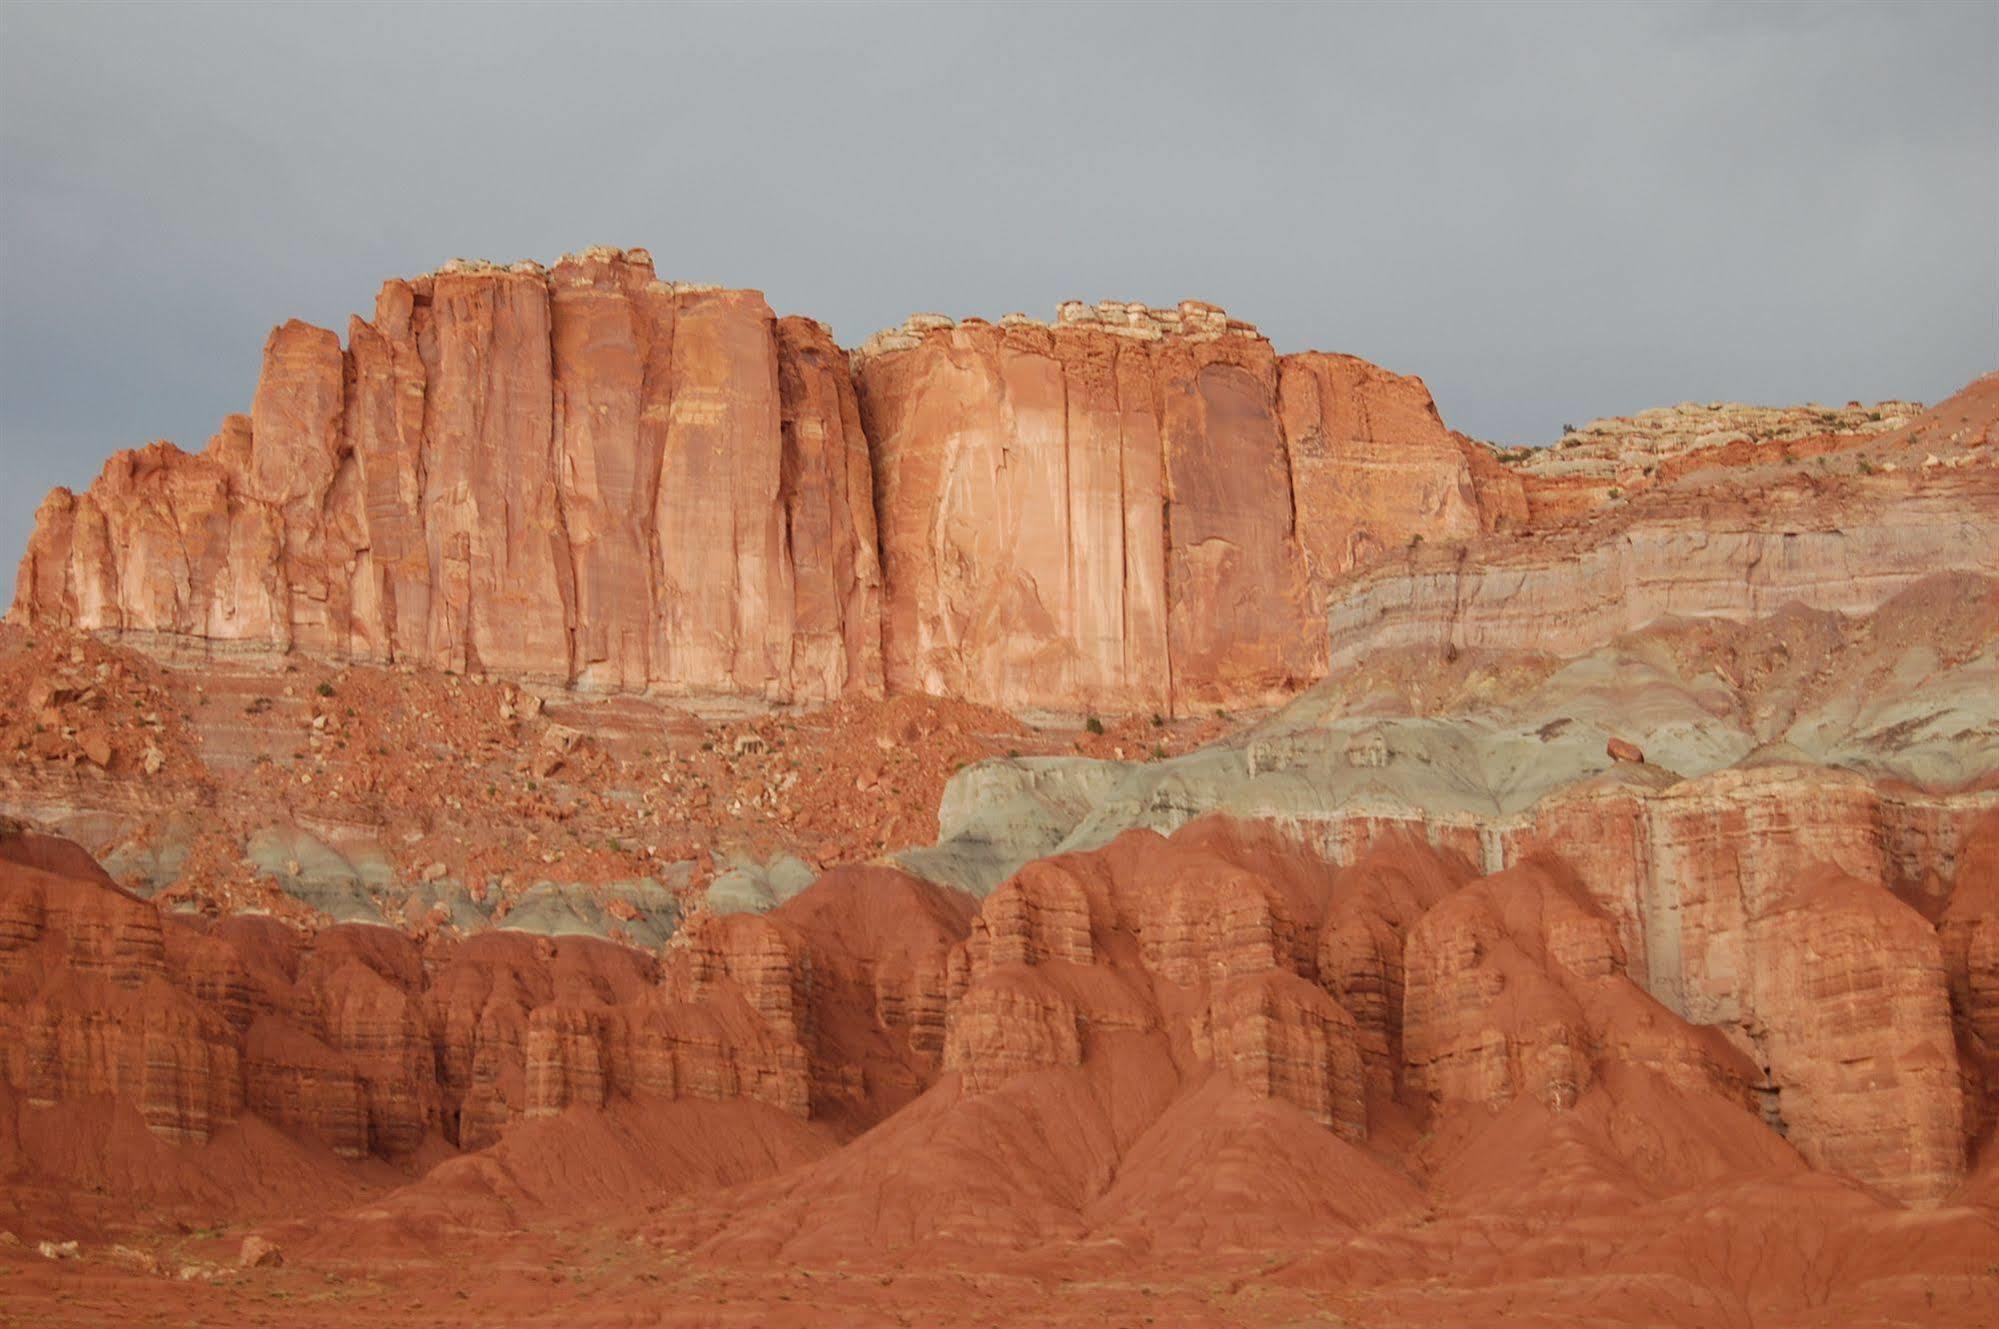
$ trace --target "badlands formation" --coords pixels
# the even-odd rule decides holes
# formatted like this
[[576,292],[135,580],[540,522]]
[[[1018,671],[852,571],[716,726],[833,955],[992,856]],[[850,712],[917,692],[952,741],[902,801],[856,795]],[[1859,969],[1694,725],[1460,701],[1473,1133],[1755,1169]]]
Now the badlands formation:
[[89,490],[43,503],[0,649],[0,1323],[394,1324],[1990,1324],[1999,1272],[1999,374],[1943,402],[1779,408],[1693,403],[1569,429],[1548,449],[1495,449],[1447,429],[1422,383],[1343,354],[1285,354],[1214,306],[1063,305],[1053,322],[916,317],[851,352],[752,293],[661,282],[643,251],[592,250],[551,267],[466,264],[384,287],[371,321],[273,332],[252,404],[196,455],[163,443],[114,456]]

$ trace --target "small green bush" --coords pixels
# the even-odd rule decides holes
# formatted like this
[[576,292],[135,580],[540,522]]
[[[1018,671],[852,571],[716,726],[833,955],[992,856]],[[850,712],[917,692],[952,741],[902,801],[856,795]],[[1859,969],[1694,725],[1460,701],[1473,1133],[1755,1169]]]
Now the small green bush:
[[1085,727],[1090,734],[1101,735],[1106,731],[1102,722],[1096,715],[1092,715],[1087,718]]

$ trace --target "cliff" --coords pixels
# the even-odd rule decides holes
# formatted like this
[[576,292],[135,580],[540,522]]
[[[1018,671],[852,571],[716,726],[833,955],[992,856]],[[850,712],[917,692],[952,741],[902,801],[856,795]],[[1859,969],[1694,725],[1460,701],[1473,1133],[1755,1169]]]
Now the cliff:
[[646,252],[594,249],[548,268],[460,263],[382,288],[372,320],[352,319],[346,337],[293,321],[272,332],[249,415],[231,417],[199,455],[162,443],[113,456],[86,494],[57,490],[43,504],[18,580],[13,620],[111,634],[171,654],[304,655],[554,682],[588,690],[804,703],[922,691],[1011,707],[1144,713],[1276,700],[1323,671],[1326,585],[1413,537],[1464,539],[1522,507],[1484,450],[1446,431],[1423,384],[1343,355],[1278,355],[1254,329],[1209,306],[1065,305],[1052,326],[1011,315],[998,325],[925,316],[847,356],[814,321],[774,316],[759,294],[660,282]]
[[43,505],[18,584],[15,618],[216,649],[415,665],[559,681],[583,688],[818,701],[881,690],[876,543],[867,456],[844,356],[816,323],[776,319],[758,294],[661,283],[643,251],[590,251],[551,268],[462,265],[382,288],[373,321],[352,320],[344,351],[334,333],[292,321],[271,333],[250,415],[231,417],[205,451],[192,457],[165,443],[114,456],[86,495],[57,490]]

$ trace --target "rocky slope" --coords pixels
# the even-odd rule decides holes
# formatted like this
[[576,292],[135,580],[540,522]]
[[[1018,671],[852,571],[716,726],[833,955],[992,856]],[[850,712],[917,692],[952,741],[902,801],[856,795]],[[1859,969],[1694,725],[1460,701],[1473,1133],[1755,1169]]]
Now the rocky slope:
[[430,1138],[468,1151],[492,1143],[513,1122],[557,1115],[574,1104],[600,1109],[614,1096],[757,1101],[791,1115],[869,1124],[908,1098],[936,1067],[942,1046],[948,946],[964,933],[970,901],[887,869],[843,869],[827,876],[813,894],[769,915],[706,916],[689,923],[658,956],[594,939],[551,939],[504,932],[419,945],[387,928],[347,925],[305,933],[249,914],[214,923],[162,912],[117,888],[85,853],[68,842],[16,832],[0,840],[0,1029],[5,1032],[7,1082],[22,1105],[38,1109],[103,1095],[131,1105],[152,1135],[175,1144],[204,1145],[249,1113],[347,1159],[408,1157]]
[[[1746,1315],[1776,1323],[1883,1314],[1975,1324],[1993,1294],[1999,1225],[1968,1172],[1961,1080],[1987,1114],[1977,1042],[1954,1047],[1950,991],[1975,993],[1983,979],[1909,907],[1834,870],[1794,874],[1755,925],[1761,1056],[1645,994],[1614,920],[1553,849],[1492,875],[1400,828],[1384,827],[1340,869],[1278,829],[1211,820],[1031,864],[969,913],[946,893],[890,871],[835,872],[767,917],[736,915],[692,927],[658,960],[602,942],[491,937],[415,948],[381,928],[336,928],[305,939],[256,919],[200,927],[121,894],[65,843],[15,835],[0,846],[9,1220],[29,1235],[79,1233],[85,1307],[152,1269],[147,1296],[209,1317],[234,1315],[244,1288],[405,1278],[499,1241],[528,1258],[547,1219],[629,1209],[614,1244],[683,1286],[763,1303],[773,1268],[820,1270],[814,1302],[855,1296],[858,1276],[905,1307],[933,1270],[955,1279],[955,1314],[986,1303],[963,1279],[1034,1273],[1071,1289],[1059,1322],[1102,1313],[1131,1279],[1173,1289],[1198,1269],[1228,1293],[1189,1319],[1279,1323],[1326,1294],[1384,1324],[1490,1314],[1531,1285],[1549,1322]],[[125,1204],[148,1215],[229,1212],[301,1270],[218,1281],[210,1242],[158,1235]],[[1990,927],[1984,864],[1999,834],[1988,815],[1940,892],[1962,935]],[[89,1184],[107,1188],[91,1219],[55,1217],[47,1199]],[[657,1281],[597,1286],[582,1304],[604,1313]],[[231,1190],[219,1179],[246,1167],[265,1181]],[[475,1295],[494,1310],[504,1272]],[[40,1297],[32,1263],[17,1285]],[[1717,1274],[1745,1258],[1761,1273]]]

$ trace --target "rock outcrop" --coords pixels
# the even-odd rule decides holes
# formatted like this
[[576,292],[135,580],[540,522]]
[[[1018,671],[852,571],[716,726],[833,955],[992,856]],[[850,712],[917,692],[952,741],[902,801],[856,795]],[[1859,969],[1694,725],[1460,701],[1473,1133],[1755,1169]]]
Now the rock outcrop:
[[18,586],[18,618],[161,640],[166,647],[283,652],[550,679],[586,688],[816,701],[880,690],[879,577],[867,449],[843,355],[818,324],[776,319],[758,294],[659,282],[644,251],[592,250],[550,268],[460,264],[382,289],[372,321],[352,320],[344,352],[334,333],[292,321],[271,333],[250,415],[231,417],[205,451],[192,457],[165,443],[115,456],[86,495],[58,491],[44,504]]
[[[1991,1119],[1989,889],[1999,608],[1991,578],[1947,574],[1912,583],[1866,615],[1789,607],[1761,619],[1668,621],[1563,662],[1529,652],[1381,653],[1225,744],[1155,763],[993,762],[958,777],[946,801],[969,800],[947,829],[956,844],[909,857],[938,871],[988,870],[1002,850],[1059,858],[1029,863],[991,895],[983,926],[1004,928],[1025,963],[1107,964],[1101,946],[1084,946],[1082,897],[1048,872],[1143,826],[1168,833],[1212,811],[1270,822],[1342,869],[1313,933],[1317,983],[1345,1009],[1369,1091],[1495,1111],[1525,1100],[1563,1112],[1618,1076],[1638,1075],[1760,1117],[1806,1160],[1908,1202],[1934,1204],[1956,1193]],[[1088,1005],[1044,982],[994,1001],[961,1060],[974,1086],[1037,1066],[1088,1064],[1090,1044],[1046,1037],[1066,1016],[1089,1030]],[[1254,894],[1238,891],[1188,910],[1226,933]],[[1271,1059],[1250,1078],[1299,1086],[1298,1073]],[[1147,967],[1186,981],[1171,949],[1145,953]],[[1295,1028],[1263,1047],[1302,1046],[1310,1037]],[[1398,840],[1422,851],[1387,855]]]
[[1009,707],[1163,712],[1283,697],[1322,671],[1325,585],[1412,538],[1461,539],[1491,528],[1502,510],[1482,501],[1471,476],[1475,447],[1447,433],[1423,384],[1350,357],[1312,353],[1279,357],[1255,329],[1210,306],[1186,301],[1173,311],[1118,304],[1063,306],[1053,326],[1012,315],[997,325],[923,316],[863,347],[855,359],[862,414],[875,451],[885,583],[886,672],[890,688],[946,693]]
[[[1063,304],[1054,323],[917,316],[846,355],[820,323],[774,316],[759,294],[659,281],[645,251],[593,249],[545,268],[464,263],[382,288],[372,320],[352,319],[346,338],[295,321],[273,330],[248,416],[232,416],[200,455],[162,443],[114,456],[88,492],[50,494],[19,570],[13,620],[122,636],[174,656],[307,654],[550,681],[586,690],[811,703],[858,695],[929,693],[1018,710],[1172,715],[1277,701],[1373,650],[1407,645],[1577,652],[1667,615],[1753,615],[1790,601],[1857,613],[1935,570],[1999,572],[1999,496],[1963,410],[1692,410],[1593,428],[1589,446],[1498,454],[1446,429],[1424,384],[1344,354],[1280,354],[1251,326],[1210,305]],[[1846,454],[1942,438],[1917,475]],[[1710,493],[1671,481],[1760,466],[1775,471]]]
[[1748,949],[1753,967],[1754,1024],[1750,1027],[1772,1083],[1781,1087],[1770,1106],[1808,1162],[1869,1181],[1906,1201],[1935,1203],[1955,1191],[1964,1178],[1966,1146],[1964,1098],[1946,974],[1936,931],[1916,912],[1878,886],[1822,866],[1795,879],[1758,911]]
[[607,942],[496,932],[422,947],[387,927],[339,925],[305,935],[267,918],[235,917],[211,925],[171,916],[121,890],[69,842],[13,833],[0,838],[0,1031],[5,1037],[4,1080],[30,1109],[105,1097],[131,1104],[152,1134],[174,1144],[201,1144],[248,1113],[347,1159],[409,1157],[432,1139],[470,1150],[494,1143],[508,1126],[640,1094],[663,1100],[759,1101],[800,1119],[815,1113],[860,1129],[907,1100],[935,1070],[941,1049],[949,947],[965,933],[970,903],[889,869],[836,872],[771,915],[698,916],[658,957]]
[[1898,474],[1847,480],[1830,502],[1816,480],[1792,476],[1755,490],[1660,494],[1527,541],[1497,542],[1465,558],[1457,551],[1419,548],[1355,574],[1330,598],[1330,661],[1335,669],[1348,669],[1373,652],[1399,648],[1536,652],[1563,658],[1584,653],[1670,617],[1753,620],[1792,603],[1849,614],[1867,614],[1922,578],[1948,571],[1999,577],[1999,471],[1987,466],[1940,472],[1920,478]]
[[1647,1069],[1674,1083],[1717,1092],[1747,1108],[1754,1067],[1715,1030],[1690,1027],[1644,994],[1625,974],[1625,955],[1613,924],[1587,897],[1570,869],[1553,857],[1545,856],[1471,884],[1426,913],[1409,934],[1403,1035],[1409,1085],[1441,1103],[1464,1103],[1499,1108],[1524,1095],[1557,1111],[1574,1107],[1608,1058]]
[[1174,713],[1288,696],[1322,672],[1328,583],[1411,540],[1462,540],[1524,511],[1519,484],[1482,448],[1445,431],[1423,384],[1343,355],[1278,356],[1256,330],[1210,306],[1065,305],[1053,326],[1011,315],[999,325],[922,316],[848,357],[817,322],[773,316],[760,294],[660,282],[645,251],[591,250],[544,268],[460,263],[382,288],[372,320],[352,319],[346,338],[294,321],[272,332],[249,415],[232,417],[199,455],[163,443],[114,456],[87,493],[54,492],[44,504],[16,586],[16,621],[119,635],[173,654],[308,655],[553,681],[583,689],[814,703],[857,694],[928,692],[1010,707]]

